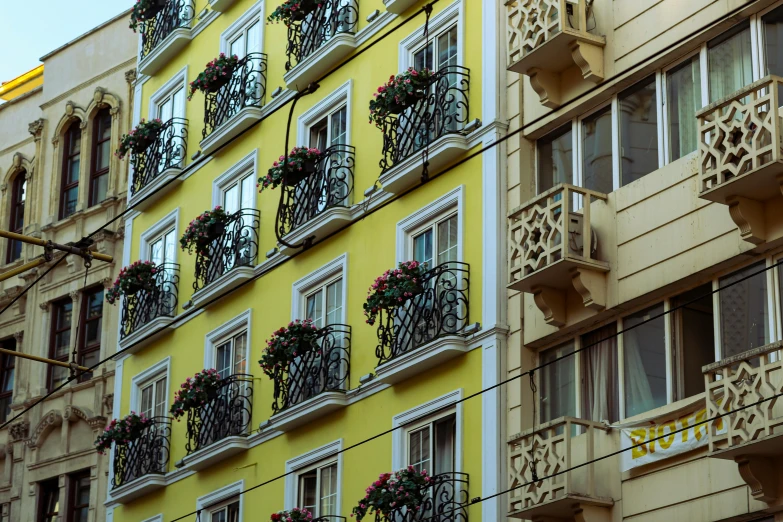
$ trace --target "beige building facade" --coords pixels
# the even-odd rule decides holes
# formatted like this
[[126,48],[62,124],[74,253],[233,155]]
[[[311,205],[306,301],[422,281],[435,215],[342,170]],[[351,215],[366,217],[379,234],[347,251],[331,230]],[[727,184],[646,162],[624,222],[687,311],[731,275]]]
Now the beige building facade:
[[783,218],[780,91],[783,73],[783,3],[765,0],[636,0],[513,0],[506,3],[507,113],[511,133],[522,128],[508,143],[508,312],[510,331],[506,367],[509,377],[525,374],[509,385],[507,400],[507,456],[508,516],[532,520],[724,521],[783,520],[783,410],[776,397],[783,389],[780,349],[783,336]]
[[[132,112],[130,86],[135,79],[136,39],[127,29],[126,12],[42,57],[43,66],[0,87],[0,209],[0,227],[60,243],[78,242],[124,210],[127,190],[127,164],[113,156],[121,135],[128,129]],[[93,442],[113,412],[113,366],[111,362],[65,386],[28,411],[24,410],[68,379],[68,370],[5,355],[0,361],[0,474],[0,517],[1,521],[94,522],[105,520],[104,504],[108,485],[109,458],[94,451]],[[94,261],[88,271],[81,259],[69,256],[0,315],[0,344],[4,348],[91,367],[116,351],[118,310],[104,302],[104,290],[112,284],[120,266]],[[3,240],[0,244],[0,271],[6,272],[42,255],[42,248]],[[53,263],[49,263],[0,283],[0,309],[4,308]],[[121,259],[123,223],[116,223],[93,237],[95,250]]]

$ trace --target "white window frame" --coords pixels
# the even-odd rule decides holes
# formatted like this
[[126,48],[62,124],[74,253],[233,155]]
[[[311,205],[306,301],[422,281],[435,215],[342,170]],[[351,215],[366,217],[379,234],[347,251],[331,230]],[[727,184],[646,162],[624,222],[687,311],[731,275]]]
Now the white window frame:
[[[256,148],[232,166],[213,181],[212,188],[212,206],[223,205],[223,193],[229,186],[239,182],[239,180],[249,175],[257,175],[258,171],[258,149]],[[256,194],[253,200],[253,205],[252,210],[258,209],[258,198]]]
[[[186,65],[162,86],[151,95],[148,110],[148,121],[156,118],[160,104],[172,95],[174,91],[183,88],[186,95],[188,91],[188,66]],[[187,114],[187,101],[186,96],[183,99],[182,114]]]
[[[439,33],[450,28],[456,24],[457,28],[457,63],[461,65],[465,63],[465,53],[464,22],[465,0],[456,0],[441,12],[430,18],[428,27],[430,42],[438,37]],[[413,65],[413,57],[415,52],[425,45],[426,41],[423,24],[399,42],[398,67],[400,71],[404,71]]]
[[[660,112],[659,121],[662,122],[659,134],[659,139],[663,140],[663,158],[662,165],[667,165],[671,163],[670,157],[669,132],[667,81],[669,72],[683,64],[687,61],[691,61],[695,56],[699,57],[700,88],[701,92],[701,106],[704,107],[708,104],[708,99],[709,95],[706,75],[708,74],[706,63],[706,45],[703,45],[698,48],[683,56],[664,67],[660,73],[660,83],[659,87],[660,97],[658,104]],[[698,150],[688,154],[699,153]]]
[[460,185],[397,223],[396,230],[396,253],[397,263],[410,260],[413,254],[412,249],[412,241],[413,235],[427,225],[431,225],[456,212],[457,217],[458,237],[457,261],[461,263],[464,259],[464,207],[465,189],[464,185]]
[[252,309],[248,309],[205,335],[204,363],[204,368],[214,368],[216,360],[216,350],[218,346],[228,338],[246,331],[248,351],[246,355],[248,363],[248,368],[250,368],[252,339],[251,334],[251,325]]
[[292,286],[292,297],[291,320],[303,319],[304,315],[307,297],[314,291],[340,278],[342,279],[342,312],[341,323],[346,325],[346,311],[348,260],[348,253],[345,253],[295,282]]
[[414,430],[426,422],[432,422],[456,413],[455,458],[455,474],[463,471],[463,405],[461,401],[463,397],[463,389],[461,388],[394,416],[392,422],[392,470],[399,470],[406,466],[407,460],[407,441],[409,431]]
[[246,11],[226,29],[220,34],[220,52],[227,54],[230,52],[230,42],[242,33],[254,23],[259,22],[259,35],[260,49],[256,52],[263,52],[264,46],[264,36],[266,21],[264,18],[264,0],[259,0]]
[[[141,522],[163,522],[163,515],[162,513],[154,516],[150,518],[144,520]],[[110,519],[106,518],[108,519],[106,520],[112,520]]]
[[[196,504],[197,511],[211,515],[213,511],[234,502],[235,497],[239,502],[239,521],[243,521],[244,496],[240,494],[244,489],[244,480],[240,480],[201,497],[198,497]],[[207,520],[211,520],[210,516]]]
[[[139,248],[140,248],[139,257],[142,260],[149,260],[149,250],[152,243],[172,228],[174,229],[175,237],[179,234],[179,214],[180,208],[177,207],[142,233],[140,237],[140,241]],[[179,248],[175,248],[173,255],[173,263],[178,263],[178,254]]]
[[314,106],[309,109],[297,118],[297,146],[307,146],[309,141],[310,128],[322,120],[334,111],[344,105],[346,108],[346,145],[351,145],[352,115],[352,106],[351,102],[353,94],[353,83],[351,79],[317,102]]
[[343,440],[342,438],[286,461],[285,466],[286,476],[285,481],[284,510],[290,510],[297,506],[298,501],[299,475],[303,473],[324,465],[336,459],[337,465],[337,499],[336,503],[337,513],[341,513],[342,499],[343,455]]
[[171,357],[169,356],[131,378],[130,405],[131,411],[139,412],[141,409],[141,392],[142,388],[164,376],[166,377],[166,382],[165,401],[164,411],[168,411],[170,405],[169,401],[171,385]]

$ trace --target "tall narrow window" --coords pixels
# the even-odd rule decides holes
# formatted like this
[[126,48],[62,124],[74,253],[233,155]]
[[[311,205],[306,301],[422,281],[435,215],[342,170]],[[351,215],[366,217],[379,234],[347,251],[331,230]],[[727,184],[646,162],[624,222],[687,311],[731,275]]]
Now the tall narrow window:
[[298,475],[298,501],[297,505],[311,512],[315,518],[327,516],[333,516],[337,514],[337,499],[338,485],[337,462],[328,462]]
[[428,270],[447,262],[457,261],[457,257],[459,241],[457,215],[454,214],[446,218],[428,225],[422,230],[414,234],[412,238],[413,246],[412,250],[414,260],[423,263],[427,263]]
[[38,522],[57,522],[60,510],[59,499],[59,495],[60,489],[58,483],[58,478],[39,483],[39,493]]
[[230,185],[223,188],[223,205],[225,212],[231,214],[235,213],[241,209],[251,209],[255,208],[255,179],[252,172],[234,182]]
[[675,348],[674,352],[676,373],[676,396],[678,400],[702,393],[705,389],[702,367],[715,361],[714,319],[712,291],[712,285],[708,283],[673,298],[671,303],[674,310],[673,315],[673,335]]
[[[64,362],[69,362],[69,357],[71,338],[71,322],[73,305],[71,299],[66,299],[53,304],[52,317],[50,349],[50,358]],[[63,367],[49,365],[49,390],[54,390],[68,379],[68,370]]]
[[654,77],[650,77],[619,95],[620,144],[621,170],[621,185],[626,185],[650,173],[659,168],[658,145],[658,132],[656,83]]
[[573,160],[572,127],[570,122],[558,130],[537,141],[538,163],[538,193],[542,193],[560,183],[573,183]]
[[768,325],[769,315],[767,304],[767,279],[763,261],[745,268],[719,280],[721,289],[719,293],[720,305],[721,337],[722,357],[726,358],[766,344],[768,340]]
[[573,357],[574,344],[570,342],[563,345],[543,351],[539,355],[539,364],[543,366],[539,373],[540,395],[539,393],[540,411],[539,415],[541,424],[563,416],[576,416],[576,389],[574,355]]
[[309,141],[310,147],[318,148],[321,152],[332,146],[346,144],[347,140],[347,110],[346,106],[341,106],[310,127],[310,134]]
[[208,522],[239,522],[239,501],[234,501],[234,502],[210,509],[208,515]]
[[246,373],[247,367],[247,332],[243,332],[234,336],[218,344],[216,351],[216,368],[221,378],[225,378],[235,374],[241,374]]
[[342,279],[340,278],[321,287],[307,295],[305,303],[305,317],[312,320],[317,328],[322,328],[326,326],[339,324],[343,322],[343,309],[342,304],[343,296]]
[[144,414],[149,418],[159,417],[167,415],[166,406],[166,395],[167,379],[165,375],[154,379],[141,386],[140,393],[141,398],[139,412]]
[[[10,231],[20,234],[23,234],[24,224],[24,214],[26,195],[26,171],[21,171],[16,174],[12,186],[10,210],[11,210],[9,226]],[[13,240],[8,242],[7,263],[13,262],[21,257],[23,243],[19,241]]]
[[108,185],[111,154],[111,131],[112,117],[108,108],[100,110],[94,120],[93,143],[90,183],[89,205],[92,206],[97,204],[106,199]]
[[582,382],[582,417],[599,422],[605,420],[612,422],[618,421],[620,416],[619,399],[619,380],[616,332],[616,324],[612,323],[582,336],[581,368]]
[[611,106],[608,106],[582,120],[582,184],[585,188],[608,194],[613,191],[612,142],[612,115]]
[[88,518],[90,497],[90,470],[69,476],[69,484],[70,493],[67,522],[87,522]]
[[769,13],[762,18],[763,26],[764,49],[766,74],[783,75],[783,6],[780,6]]
[[752,82],[752,60],[750,27],[746,22],[725,33],[708,44],[709,88],[709,100],[712,102],[732,94]]
[[413,429],[408,432],[408,464],[412,466],[418,471],[426,470],[432,476],[444,473],[450,473],[455,471],[456,441],[456,415],[454,414],[428,423],[418,428]]
[[[102,288],[88,292],[83,295],[81,315],[81,325],[79,352],[79,364],[86,367],[91,367],[99,361],[101,341],[102,325],[103,300],[104,293]],[[81,382],[88,380],[92,377],[92,373],[87,372],[80,375],[79,380]]]
[[[15,356],[3,353],[0,357],[0,422],[5,422],[10,414],[10,407],[13,398],[13,394],[15,371]],[[0,346],[5,349],[15,351],[16,347],[16,341],[12,338],[11,339],[1,342]]]
[[64,139],[61,195],[60,212],[60,218],[63,219],[73,214],[76,210],[78,198],[78,190],[80,170],[81,136],[81,130],[78,122],[73,122],[65,133]]
[[698,135],[697,120],[694,113],[702,107],[701,77],[699,56],[696,55],[666,73],[666,106],[668,125],[668,161],[674,161],[698,149]]
[[661,304],[625,317],[623,321],[623,352],[624,364],[625,416],[630,417],[667,404],[665,329],[664,306]]

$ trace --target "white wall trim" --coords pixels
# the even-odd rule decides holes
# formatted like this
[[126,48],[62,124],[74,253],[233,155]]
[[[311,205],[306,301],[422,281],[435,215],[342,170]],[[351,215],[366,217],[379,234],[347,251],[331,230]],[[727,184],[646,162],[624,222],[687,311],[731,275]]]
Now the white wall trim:
[[[457,22],[457,64],[464,65],[465,61],[464,16],[464,0],[456,0],[430,19],[428,29],[431,42],[439,32]],[[425,44],[424,23],[399,42],[398,65],[399,71],[404,71],[409,67],[413,66],[413,53]],[[494,46],[491,51],[497,51]]]
[[[179,236],[179,206],[150,227],[140,235],[140,243],[139,260],[149,260],[148,252],[151,241],[162,235],[165,231],[173,226],[174,230],[175,236]],[[173,255],[173,263],[177,262],[179,248],[175,248]]]
[[460,185],[440,197],[397,223],[396,230],[396,255],[397,263],[409,260],[413,253],[408,251],[408,238],[413,231],[424,225],[437,219],[450,212],[457,211],[458,231],[458,246],[457,261],[463,261],[464,237],[464,209],[465,189],[464,185]]
[[227,28],[220,34],[220,52],[228,54],[230,50],[229,42],[254,22],[259,22],[259,39],[260,47],[258,52],[263,52],[264,36],[266,21],[264,18],[264,1],[260,0],[253,5]]
[[342,292],[342,304],[343,316],[342,321],[345,322],[347,288],[348,254],[345,253],[340,256],[293,283],[292,290],[291,320],[301,319],[300,312],[303,308],[305,295],[316,287],[321,285],[329,279],[333,278],[338,275],[341,275],[343,283]]
[[162,513],[154,516],[150,518],[144,520],[141,522],[163,522],[163,515]]
[[[167,98],[174,91],[181,87],[184,89],[184,93],[188,93],[188,65],[186,65],[163,85],[152,94],[149,99],[148,116],[148,121],[156,117],[155,115],[162,99]],[[186,99],[183,95],[183,105],[181,113],[186,115]]]
[[251,323],[252,309],[248,309],[205,335],[204,368],[208,369],[214,368],[215,360],[215,349],[216,345],[220,340],[229,335],[242,330],[246,330],[249,343],[251,338]]
[[148,382],[165,374],[166,378],[166,401],[164,410],[168,412],[171,381],[170,370],[171,357],[169,356],[131,378],[130,403],[130,409],[137,412],[140,410],[140,393],[142,386],[148,383]]
[[239,498],[239,515],[238,520],[244,520],[243,515],[243,496],[238,494],[244,490],[244,480],[240,480],[201,497],[198,497],[196,505],[197,510],[209,509],[210,507],[235,497]]
[[[463,390],[460,388],[402,413],[395,415],[392,420],[392,428],[398,428],[422,420],[431,415],[435,418],[442,417],[450,414],[446,409],[451,405],[455,405],[456,416],[455,467],[454,472],[462,472],[463,434],[463,404],[459,401],[463,396]],[[392,471],[402,469],[406,464],[406,453],[405,448],[406,430],[402,428],[392,432]]]
[[343,438],[332,442],[289,460],[285,464],[285,470],[287,474],[285,481],[285,488],[284,509],[289,510],[295,507],[297,502],[296,498],[298,477],[295,472],[307,468],[331,457],[337,454],[337,464],[338,472],[337,481],[338,485],[337,492],[337,513],[341,513],[343,466]]
[[[258,147],[241,159],[213,181],[212,188],[212,206],[222,205],[222,195],[225,188],[249,173],[258,174]],[[257,209],[257,198],[253,198],[254,208]]]
[[297,140],[296,142],[298,146],[305,146],[309,136],[308,129],[342,104],[346,104],[346,144],[351,146],[352,114],[352,105],[351,101],[353,96],[352,81],[351,79],[317,102],[314,106],[309,109],[297,118]]

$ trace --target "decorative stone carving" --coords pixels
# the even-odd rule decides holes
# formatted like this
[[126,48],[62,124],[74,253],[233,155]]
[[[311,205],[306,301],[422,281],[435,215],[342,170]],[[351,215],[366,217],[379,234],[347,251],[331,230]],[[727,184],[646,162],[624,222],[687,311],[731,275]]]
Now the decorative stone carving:
[[39,446],[42,441],[45,437],[53,428],[61,426],[63,421],[62,415],[57,410],[52,410],[44,416],[38,424],[27,442],[27,445],[32,448]]
[[545,322],[550,325],[557,327],[563,327],[566,323],[566,307],[565,292],[549,287],[536,287],[532,289],[535,304],[544,315]]
[[757,500],[769,503],[774,502],[777,498],[777,470],[771,458],[763,456],[740,456],[735,458],[735,461],[738,465],[738,470],[742,478],[750,488],[752,496]]
[[11,441],[14,442],[22,440],[27,438],[29,431],[29,421],[21,421],[13,424],[9,427],[9,433]]
[[28,124],[28,130],[31,135],[33,135],[36,140],[41,138],[42,131],[43,131],[45,119],[41,118]]
[[106,426],[107,422],[107,418],[103,416],[96,416],[87,420],[88,425],[95,431],[102,430]]
[[126,82],[132,84],[136,81],[137,77],[137,70],[138,69],[134,68],[125,72],[125,76]]
[[39,308],[44,312],[48,312],[50,307],[50,301],[45,301],[38,304]]
[[22,342],[24,335],[24,331],[17,331],[19,332],[15,332],[13,335],[17,344],[23,343]]
[[74,422],[80,419],[86,421],[94,415],[89,410],[85,409],[72,405],[67,405],[63,415],[64,419],[69,422]]
[[743,240],[757,245],[765,243],[766,230],[763,203],[743,197],[736,196],[732,196],[725,201],[729,206],[729,210],[730,216],[739,229],[740,236]]
[[110,394],[105,395],[102,402],[105,409],[107,413],[111,415],[113,412],[114,393],[110,393]]

